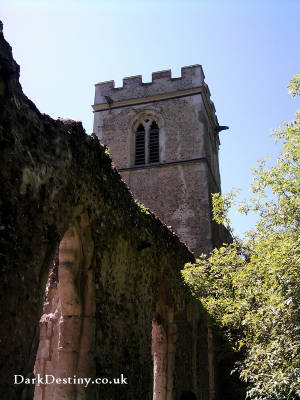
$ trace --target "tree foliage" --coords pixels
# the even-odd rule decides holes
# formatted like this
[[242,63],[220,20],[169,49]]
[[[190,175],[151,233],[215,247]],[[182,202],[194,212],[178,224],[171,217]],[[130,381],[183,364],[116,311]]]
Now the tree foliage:
[[[299,138],[300,124],[299,113],[292,123],[284,123],[273,135],[276,142],[281,142],[281,151],[275,164],[269,167],[264,159],[253,171],[254,182],[252,186],[253,198],[247,203],[241,205],[240,211],[247,214],[251,210],[259,215],[255,229],[249,233],[243,241],[235,239],[233,243],[225,245],[219,249],[214,249],[209,256],[201,255],[195,264],[187,264],[182,273],[193,292],[201,301],[211,315],[222,327],[233,346],[243,354],[243,361],[236,365],[242,379],[248,383],[247,397],[256,400],[269,400],[300,399],[300,374],[299,361],[300,339],[299,314],[300,294],[299,264],[300,256],[300,220],[299,216],[300,190],[299,182],[300,154]],[[227,212],[233,199],[233,193],[223,197],[216,193],[213,199],[216,222],[229,224]],[[296,75],[291,82],[289,90],[292,95],[300,94],[300,77]]]

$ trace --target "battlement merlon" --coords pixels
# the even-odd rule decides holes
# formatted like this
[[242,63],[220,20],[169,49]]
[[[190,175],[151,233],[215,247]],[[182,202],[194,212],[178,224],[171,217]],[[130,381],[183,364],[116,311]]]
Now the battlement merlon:
[[155,72],[152,73],[152,82],[142,82],[142,76],[140,75],[123,78],[123,87],[115,87],[115,81],[110,81],[97,83],[95,86],[95,99],[94,104],[102,104],[107,102],[106,96],[112,99],[113,102],[131,99],[136,99],[141,98],[184,90],[195,88],[203,86],[205,77],[201,65],[194,65],[181,68],[181,77],[176,78],[172,78],[171,70],[167,70]]

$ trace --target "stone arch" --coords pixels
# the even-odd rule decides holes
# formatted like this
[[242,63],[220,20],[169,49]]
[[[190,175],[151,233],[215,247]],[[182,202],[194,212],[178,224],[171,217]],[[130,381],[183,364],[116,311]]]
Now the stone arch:
[[[91,376],[90,366],[93,365],[91,358],[95,325],[94,317],[95,313],[93,275],[91,267],[94,247],[88,220],[85,215],[80,215],[68,228],[59,245],[47,282],[42,316],[40,320],[40,340],[34,370],[35,376],[53,375],[61,379],[77,377],[77,378]],[[35,385],[34,400],[74,400],[85,399],[85,390],[82,384],[56,384]]]
[[[137,113],[132,119],[129,125],[128,130],[128,136],[130,141],[129,146],[130,151],[129,160],[129,167],[133,167],[135,164],[135,135],[138,128],[141,123],[145,127],[146,137],[146,143],[149,142],[147,138],[149,134],[150,127],[152,122],[154,122],[158,125],[159,129],[159,156],[160,162],[165,162],[165,125],[164,120],[162,116],[159,111],[153,108],[147,108]],[[146,159],[148,159],[147,152],[147,143],[146,146]],[[148,162],[146,161],[146,165]]]
[[174,310],[170,295],[164,285],[163,287],[162,285],[156,307],[154,317],[152,321],[152,348],[153,370],[153,400],[171,400],[173,395],[173,384],[174,364],[176,337],[176,326],[174,322]]

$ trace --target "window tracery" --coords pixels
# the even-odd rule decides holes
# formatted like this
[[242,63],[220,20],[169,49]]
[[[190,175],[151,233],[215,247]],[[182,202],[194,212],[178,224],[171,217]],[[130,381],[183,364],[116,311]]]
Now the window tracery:
[[138,126],[135,132],[135,166],[141,165],[157,163],[160,161],[159,127],[156,121],[152,119],[146,118]]

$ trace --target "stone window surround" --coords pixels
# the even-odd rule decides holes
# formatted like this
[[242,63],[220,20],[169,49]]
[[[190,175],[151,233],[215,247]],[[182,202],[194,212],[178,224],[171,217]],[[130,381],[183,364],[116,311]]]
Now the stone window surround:
[[[156,120],[151,118],[152,119],[147,118],[146,119],[142,121],[139,125],[140,126],[141,124],[144,128],[144,136],[145,134],[144,142],[145,162],[144,164],[137,164],[134,162],[135,167],[136,166],[141,165],[145,165],[156,164],[160,162],[160,150],[159,153],[159,161],[152,163],[149,162],[150,156],[150,134],[152,123],[154,122],[158,125]],[[136,135],[137,134],[137,130],[136,129],[135,134]],[[158,128],[159,130],[159,125]]]
[[[135,141],[137,129],[140,124],[142,124],[145,130],[145,163],[137,166],[152,165],[157,165],[165,161],[165,136],[164,123],[163,119],[160,114],[157,110],[149,109],[145,109],[139,112],[133,119],[129,125],[130,149],[129,163],[128,167],[135,167]],[[150,127],[153,122],[157,123],[159,130],[159,162],[149,164],[149,139]],[[148,120],[148,122],[144,121]]]

